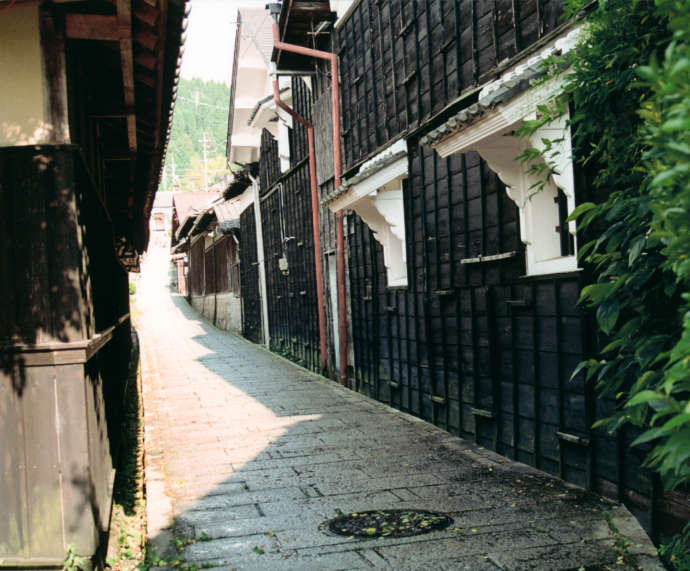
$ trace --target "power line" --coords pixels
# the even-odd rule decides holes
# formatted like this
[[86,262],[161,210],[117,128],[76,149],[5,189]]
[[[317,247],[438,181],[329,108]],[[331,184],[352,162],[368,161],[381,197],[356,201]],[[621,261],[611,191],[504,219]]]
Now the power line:
[[228,110],[228,107],[220,106],[202,102],[197,100],[191,99],[178,95],[176,99],[179,101],[180,100],[187,102],[192,103],[196,106],[202,106],[209,107],[226,111]]

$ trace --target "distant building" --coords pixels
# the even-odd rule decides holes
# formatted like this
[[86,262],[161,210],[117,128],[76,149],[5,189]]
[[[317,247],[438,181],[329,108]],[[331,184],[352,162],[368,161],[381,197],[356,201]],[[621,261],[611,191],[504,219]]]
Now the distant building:
[[158,191],[156,194],[149,222],[150,238],[150,247],[154,247],[169,248],[171,239],[172,229],[173,197],[173,192],[169,191]]
[[253,202],[252,167],[246,166],[223,181],[223,189],[219,184],[214,186],[219,192],[195,193],[178,193],[173,198],[173,226],[174,230],[172,257],[177,266],[178,293],[187,296],[192,306],[211,322],[220,328],[241,333],[243,313],[240,282],[240,214]]
[[177,268],[175,283],[179,294],[188,295],[187,275],[188,267],[188,245],[185,231],[181,232],[182,227],[188,229],[193,223],[196,216],[200,210],[219,198],[220,194],[216,192],[174,192],[172,200],[171,227],[171,239],[170,243],[172,259]]

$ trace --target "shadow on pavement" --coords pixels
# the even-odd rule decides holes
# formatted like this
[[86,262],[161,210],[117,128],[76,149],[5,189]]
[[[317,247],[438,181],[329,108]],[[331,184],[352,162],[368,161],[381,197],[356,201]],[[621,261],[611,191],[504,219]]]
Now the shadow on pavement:
[[[142,322],[149,373],[144,372],[147,443],[147,485],[150,471],[161,476],[174,520],[169,529],[161,529],[154,541],[176,544],[188,565],[272,569],[341,569],[377,567],[395,568],[514,569],[630,568],[645,562],[654,565],[652,544],[625,508],[452,436],[431,425],[352,392],[296,366],[247,341],[209,325],[180,297],[161,290],[158,304],[168,305],[165,323],[155,323],[157,312],[147,310]],[[415,508],[448,512],[455,522],[446,530],[405,538],[356,539],[327,535],[319,530],[319,524],[342,513],[385,508]],[[633,546],[623,549],[612,528],[630,539]]]

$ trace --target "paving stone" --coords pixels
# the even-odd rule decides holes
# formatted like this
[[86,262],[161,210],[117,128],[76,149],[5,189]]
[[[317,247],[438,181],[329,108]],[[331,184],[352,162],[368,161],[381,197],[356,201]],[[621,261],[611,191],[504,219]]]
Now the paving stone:
[[[182,297],[170,294],[147,260],[138,288],[138,326],[141,336],[146,472],[150,539],[163,548],[174,538],[188,542],[183,557],[196,565],[211,563],[222,569],[533,569],[567,569],[613,565],[618,560],[604,514],[608,512],[622,535],[631,540],[631,552],[644,568],[659,569],[652,545],[627,509],[574,488],[523,464],[513,462],[420,420],[312,374],[255,345],[204,323]],[[352,539],[324,534],[319,524],[342,513],[388,508],[448,511],[455,523],[448,529],[408,538]],[[164,255],[159,261],[162,268],[168,267]]]

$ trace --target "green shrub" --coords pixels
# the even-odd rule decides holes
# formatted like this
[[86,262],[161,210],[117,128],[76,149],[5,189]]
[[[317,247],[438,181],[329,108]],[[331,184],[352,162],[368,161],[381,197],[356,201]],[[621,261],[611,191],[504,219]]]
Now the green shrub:
[[[577,256],[591,271],[592,282],[582,290],[580,302],[595,312],[601,350],[599,357],[582,362],[572,375],[584,370],[588,380],[595,383],[598,394],[614,398],[618,405],[614,414],[595,423],[614,431],[629,423],[643,431],[633,444],[654,443],[645,463],[660,473],[667,489],[690,480],[690,293],[690,97],[690,54],[687,37],[690,26],[690,0],[602,0],[586,18],[587,35],[575,50],[548,64],[549,75],[560,74],[566,68],[565,87],[560,103],[540,110],[541,119],[523,125],[523,135],[554,119],[567,104],[572,104],[573,156],[590,181],[592,200],[579,205],[570,217],[577,220],[581,244]],[[584,0],[570,0],[567,4],[571,18],[588,3]],[[536,157],[532,150],[521,157],[527,163]],[[547,177],[550,171],[540,167]]]

